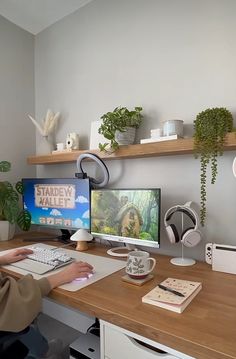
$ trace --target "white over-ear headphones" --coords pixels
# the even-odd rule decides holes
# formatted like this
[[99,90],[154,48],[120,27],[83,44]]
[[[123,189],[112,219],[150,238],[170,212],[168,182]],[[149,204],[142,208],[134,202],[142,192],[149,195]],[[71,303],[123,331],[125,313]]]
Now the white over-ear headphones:
[[[109,180],[109,172],[107,167],[100,157],[94,154],[90,153],[84,153],[80,155],[77,160],[77,167],[79,171],[80,169],[80,173],[76,173],[76,177],[81,178],[89,178],[91,185],[96,188],[100,188],[106,186]],[[83,170],[82,165],[82,161],[86,158],[88,158],[93,160],[98,164],[101,169],[103,173],[103,179],[99,180],[89,177],[87,175]]]
[[[168,237],[171,243],[174,244],[180,242],[187,247],[193,247],[197,245],[201,240],[202,239],[202,235],[199,229],[198,230],[199,222],[199,221],[197,213],[188,205],[177,205],[173,207],[172,207],[168,210],[167,211],[164,217],[164,223]],[[168,222],[176,212],[180,212],[186,214],[191,220],[194,225],[194,227],[190,227],[184,230],[180,236],[176,227],[174,224],[168,224]]]

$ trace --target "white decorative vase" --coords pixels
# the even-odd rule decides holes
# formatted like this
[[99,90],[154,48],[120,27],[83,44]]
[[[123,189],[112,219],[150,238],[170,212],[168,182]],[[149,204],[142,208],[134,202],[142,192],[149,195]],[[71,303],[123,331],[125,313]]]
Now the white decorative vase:
[[115,133],[115,139],[119,145],[126,145],[133,144],[135,139],[136,129],[135,127],[126,127],[126,131],[125,132],[121,132],[117,130]]
[[10,222],[6,221],[0,221],[0,241],[6,241],[12,239],[15,233],[15,224],[11,224]]
[[51,137],[47,136],[40,136],[38,145],[37,146],[37,154],[49,154],[55,149],[54,146],[53,139]]

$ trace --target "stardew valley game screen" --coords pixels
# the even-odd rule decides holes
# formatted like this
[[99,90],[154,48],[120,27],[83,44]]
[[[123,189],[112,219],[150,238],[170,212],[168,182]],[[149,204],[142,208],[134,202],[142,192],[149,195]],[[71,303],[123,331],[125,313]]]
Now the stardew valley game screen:
[[159,241],[160,223],[160,189],[146,189],[124,190],[126,189],[114,190],[108,189],[106,190],[93,190],[91,196],[91,232],[98,235],[101,234],[119,236],[151,241]]
[[22,179],[24,191],[23,196],[23,202],[24,208],[30,212],[32,217],[31,222],[33,224],[42,225],[61,228],[76,229],[82,228],[86,229],[90,229],[90,197],[89,180],[73,178],[69,179],[48,179]]

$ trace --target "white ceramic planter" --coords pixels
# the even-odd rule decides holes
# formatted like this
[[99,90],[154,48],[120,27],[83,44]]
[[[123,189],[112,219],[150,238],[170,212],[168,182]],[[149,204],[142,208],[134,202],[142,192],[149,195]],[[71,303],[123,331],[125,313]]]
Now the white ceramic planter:
[[178,135],[179,137],[183,137],[183,121],[181,120],[168,120],[163,123],[163,135],[165,136]]
[[124,132],[116,131],[115,134],[115,139],[119,145],[126,145],[133,144],[135,139],[136,129],[137,128],[131,127],[126,127],[127,130]]
[[0,221],[0,241],[6,241],[12,239],[15,233],[15,224],[12,224],[7,221]]
[[46,154],[50,154],[55,148],[54,147],[53,139],[49,136],[40,136],[39,139],[37,146],[37,154],[42,155]]

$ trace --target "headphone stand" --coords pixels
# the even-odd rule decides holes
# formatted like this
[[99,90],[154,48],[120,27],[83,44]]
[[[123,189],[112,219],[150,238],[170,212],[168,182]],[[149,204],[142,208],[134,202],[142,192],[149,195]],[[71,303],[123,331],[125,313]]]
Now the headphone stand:
[[177,258],[172,258],[170,261],[172,264],[180,266],[190,266],[195,264],[197,262],[194,259],[181,257],[175,257]]
[[[184,258],[184,245],[185,244],[181,243],[181,257],[172,258],[170,261],[172,264],[179,266],[190,266],[195,264],[197,262],[193,259],[189,258]],[[182,215],[182,232],[183,234],[184,223],[183,212]]]

